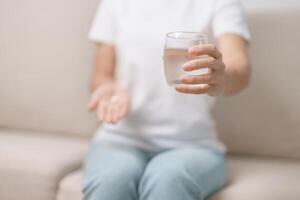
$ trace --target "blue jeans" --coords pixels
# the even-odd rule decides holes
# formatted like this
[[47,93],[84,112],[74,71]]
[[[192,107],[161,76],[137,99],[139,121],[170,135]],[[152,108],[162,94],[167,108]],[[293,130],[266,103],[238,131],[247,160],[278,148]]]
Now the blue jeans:
[[224,185],[226,175],[226,171],[224,155],[208,148],[198,146],[178,148],[155,153],[151,152],[147,152],[136,147],[123,145],[115,143],[92,144],[86,157],[84,183],[83,188],[84,200],[204,200],[217,191]]

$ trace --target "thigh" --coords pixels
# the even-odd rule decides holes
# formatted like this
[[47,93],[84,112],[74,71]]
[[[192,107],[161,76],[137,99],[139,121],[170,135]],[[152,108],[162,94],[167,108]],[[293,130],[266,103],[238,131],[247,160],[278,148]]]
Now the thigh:
[[101,143],[95,143],[91,145],[88,151],[85,159],[84,168],[84,185],[91,181],[92,179],[102,177],[104,178],[113,174],[115,176],[121,178],[125,176],[130,177],[137,177],[141,176],[147,163],[147,157],[146,153],[139,149],[129,145],[125,145],[111,142],[103,142]]
[[218,190],[224,185],[226,177],[226,167],[224,155],[218,152],[208,148],[202,147],[184,147],[167,151],[166,151],[157,155],[150,161],[146,170],[155,173],[160,173],[163,177],[165,173],[170,177],[175,177],[174,180],[187,180],[198,190],[201,195],[202,199],[204,199]]

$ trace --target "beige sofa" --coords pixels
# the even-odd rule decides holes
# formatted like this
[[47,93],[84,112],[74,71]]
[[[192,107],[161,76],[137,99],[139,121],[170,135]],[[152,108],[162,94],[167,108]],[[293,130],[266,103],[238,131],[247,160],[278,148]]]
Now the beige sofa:
[[[98,1],[63,0],[40,1],[36,0],[19,1],[13,0],[0,0],[0,200],[81,200],[81,190],[82,172],[80,168],[90,137],[97,127],[94,116],[86,112],[85,107],[89,97],[88,82],[92,63],[93,51],[92,44],[85,38]],[[299,104],[300,94],[299,84],[300,64],[299,48],[300,44],[300,30],[299,25],[300,7],[286,8],[279,8],[273,9],[247,9],[250,24],[253,35],[251,54],[253,65],[253,80],[249,89],[236,97],[219,99],[215,114],[223,141],[228,145],[229,151],[228,155],[230,175],[230,180],[227,187],[211,199],[216,200],[300,200],[300,108]]]

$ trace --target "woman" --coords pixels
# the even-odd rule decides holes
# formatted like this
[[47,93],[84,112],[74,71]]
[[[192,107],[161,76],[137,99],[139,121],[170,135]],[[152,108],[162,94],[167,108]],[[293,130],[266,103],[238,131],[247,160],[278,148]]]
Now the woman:
[[[249,81],[250,70],[246,47],[250,37],[239,0],[102,0],[89,37],[96,42],[96,64],[92,79],[92,88],[93,94],[89,105],[89,109],[96,112],[99,121],[103,122],[87,155],[85,165],[84,190],[84,200],[201,200],[206,199],[221,188],[226,183],[226,171],[224,155],[225,149],[217,138],[214,122],[209,113],[215,96],[222,95],[234,95],[246,87]],[[185,71],[191,71],[206,67],[210,69],[210,74],[180,77],[181,83],[174,88],[167,86],[164,75],[162,58],[166,33],[178,30],[200,32],[207,35],[214,44],[193,46],[188,53],[193,59],[182,66]],[[197,56],[207,55],[206,59],[197,60]]]

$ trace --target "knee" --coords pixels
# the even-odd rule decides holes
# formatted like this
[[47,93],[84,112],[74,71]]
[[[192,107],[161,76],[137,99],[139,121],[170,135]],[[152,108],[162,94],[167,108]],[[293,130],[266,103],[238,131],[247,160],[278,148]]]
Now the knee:
[[146,169],[140,183],[140,192],[142,192],[145,188],[149,188],[153,189],[155,188],[164,190],[168,188],[174,188],[174,186],[178,186],[178,185],[187,183],[191,180],[186,170],[183,166],[177,165],[173,163],[168,164],[154,165],[149,165]]
[[[104,171],[91,175],[86,175],[84,178],[83,188],[83,192],[84,200],[105,199],[108,197],[114,197],[118,194],[115,193],[117,190],[119,194],[129,194],[134,196],[137,192],[137,186],[140,179],[142,175],[140,169],[127,165],[129,166],[126,168],[118,166],[121,168],[116,169],[116,167],[112,167],[111,169]],[[119,198],[114,198],[117,199]]]
[[166,199],[202,199],[201,189],[192,176],[190,175],[185,167],[181,165],[176,165],[176,163],[172,163],[168,164],[164,164],[156,166],[150,166],[146,169],[144,174],[140,182],[138,190],[141,200],[148,199],[155,199],[159,200],[163,197]]
[[83,195],[83,199],[86,200],[91,200],[96,199],[92,197],[95,196],[99,196],[95,193],[98,193],[99,189],[101,184],[100,184],[103,179],[102,178],[98,176],[94,176],[90,177],[85,176],[83,182],[82,191]]

